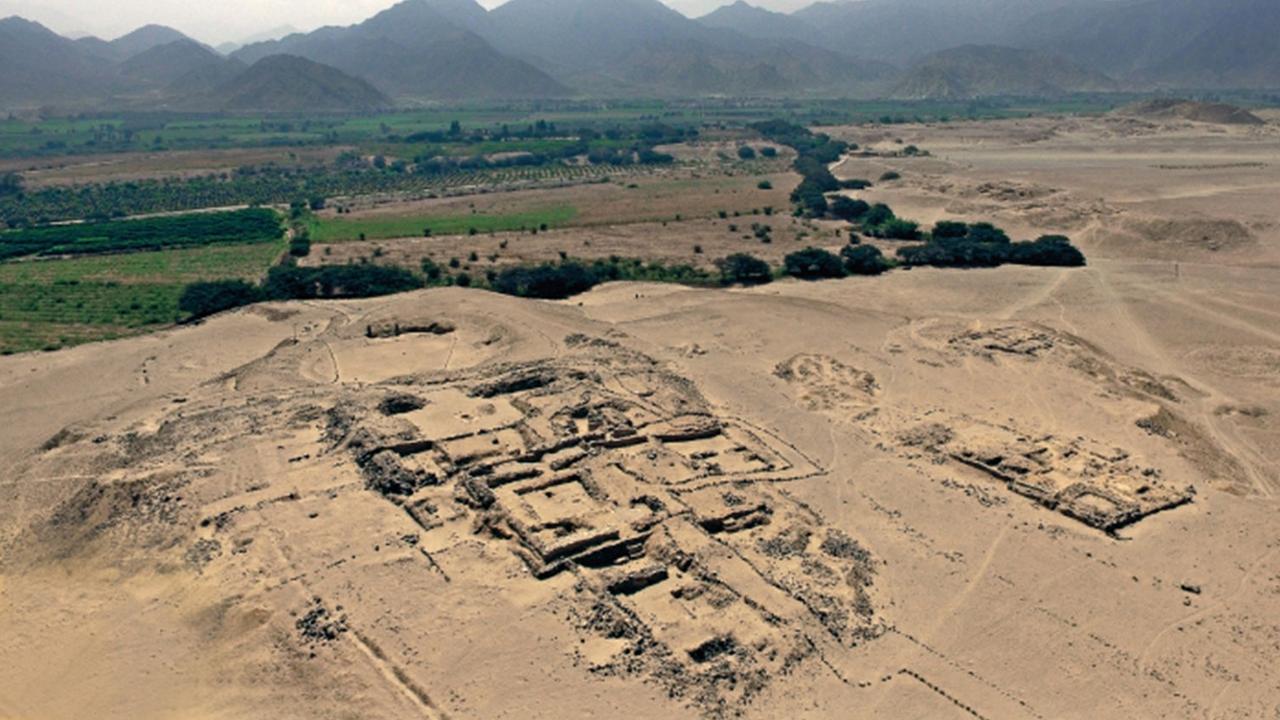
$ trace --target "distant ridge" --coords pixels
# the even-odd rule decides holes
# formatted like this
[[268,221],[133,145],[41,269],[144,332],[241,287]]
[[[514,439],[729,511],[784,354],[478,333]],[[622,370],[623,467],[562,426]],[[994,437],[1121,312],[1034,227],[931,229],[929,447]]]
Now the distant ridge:
[[[694,20],[657,0],[509,0],[489,12],[475,0],[405,0],[357,24],[298,33],[286,25],[213,49],[166,25],[147,25],[109,41],[92,36],[71,40],[18,17],[0,21],[0,108],[8,110],[50,105],[62,110],[167,107],[174,95],[211,91],[263,58],[286,53],[331,66],[401,102],[601,97],[799,96],[916,99],[958,99],[1004,95],[1044,97],[1120,90],[1166,94],[1238,89],[1257,91],[1280,90],[1280,0],[821,0],[791,13],[772,12],[745,0],[734,0]],[[218,53],[238,61],[230,66],[212,61]]]
[[913,100],[932,99],[963,99],[1000,96],[1053,97],[1079,92],[1109,92],[1117,89],[1116,83],[1104,75],[1084,68],[1065,58],[1027,50],[989,45],[970,45],[935,53],[913,67],[892,93],[893,98]]
[[9,107],[22,105],[76,101],[86,97],[103,97],[117,87],[117,79],[112,67],[84,51],[77,42],[60,36],[37,23],[14,17],[0,20],[0,106]]
[[879,81],[894,69],[882,63],[868,62],[795,40],[773,40],[747,37],[735,31],[711,27],[685,17],[658,0],[511,0],[491,11],[495,44],[509,53],[525,57],[574,86],[604,94],[781,94],[820,90],[841,93]]
[[360,24],[343,28],[327,27],[308,34],[297,34],[272,42],[254,44],[237,51],[233,56],[249,64],[272,54],[291,54],[331,65],[349,74],[367,79],[389,95],[443,99],[546,97],[571,95],[568,88],[526,62],[502,54],[475,32],[458,26],[424,0],[406,0]]

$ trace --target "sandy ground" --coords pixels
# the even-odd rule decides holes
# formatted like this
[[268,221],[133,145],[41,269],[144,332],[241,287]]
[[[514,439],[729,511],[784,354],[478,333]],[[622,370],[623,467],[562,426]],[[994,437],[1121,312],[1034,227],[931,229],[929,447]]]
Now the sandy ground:
[[1274,202],[1280,191],[1280,125],[1226,126],[1191,123],[1155,123],[1133,118],[1103,117],[899,126],[890,131],[831,127],[832,135],[858,142],[878,153],[894,153],[911,143],[930,153],[927,157],[851,157],[834,170],[839,177],[875,179],[888,170],[900,172],[902,179],[879,184],[864,197],[890,204],[900,216],[930,224],[940,219],[993,220],[1021,238],[1047,233],[1065,233],[1090,250],[1090,257],[1136,258],[1274,267],[1280,257],[1280,231]]
[[[456,717],[1275,718],[1280,711],[1280,505],[1280,341],[1275,207],[1246,199],[1275,180],[1272,135],[1227,137],[1213,164],[1251,155],[1274,174],[1243,168],[1213,204],[1174,203],[1186,174],[1151,166],[1199,164],[1203,137],[1160,163],[1112,149],[1053,173],[1054,137],[1024,143],[1011,128],[976,127],[895,129],[936,157],[865,159],[906,171],[900,185],[876,189],[904,215],[956,216],[952,203],[990,203],[999,218],[1045,233],[1057,227],[1028,211],[1019,195],[973,200],[963,189],[1018,170],[1018,182],[1054,188],[1050,210],[1067,209],[1092,262],[1084,269],[919,270],[827,283],[782,282],[748,291],[614,284],[564,303],[541,303],[449,288],[369,301],[272,305],[229,314],[192,328],[50,354],[0,358],[0,718]],[[1251,237],[1239,246],[1126,244],[1115,229],[1127,221],[1213,221],[1238,216]],[[1161,143],[1160,133],[1115,139],[1093,127],[1096,143]]]

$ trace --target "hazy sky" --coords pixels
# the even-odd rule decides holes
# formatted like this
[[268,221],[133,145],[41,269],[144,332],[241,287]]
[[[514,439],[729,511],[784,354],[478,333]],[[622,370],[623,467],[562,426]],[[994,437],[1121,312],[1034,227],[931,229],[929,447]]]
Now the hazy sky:
[[[392,4],[396,0],[200,0],[196,3],[192,0],[0,0],[0,17],[16,14],[41,22],[62,33],[87,32],[110,39],[143,24],[154,23],[170,25],[202,41],[213,43],[241,39],[265,30],[284,25],[292,25],[305,30],[324,24],[348,24],[357,22]],[[688,15],[696,17],[732,0],[662,0]],[[791,10],[808,4],[813,0],[749,0],[754,4],[779,10]],[[501,4],[504,0],[480,0],[490,7]]]

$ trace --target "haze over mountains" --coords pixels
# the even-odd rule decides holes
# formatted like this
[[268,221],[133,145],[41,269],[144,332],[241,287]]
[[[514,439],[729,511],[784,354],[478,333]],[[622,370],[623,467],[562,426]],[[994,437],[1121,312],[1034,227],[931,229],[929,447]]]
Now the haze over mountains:
[[[787,15],[762,9],[740,0],[694,20],[655,0],[512,0],[490,11],[473,0],[405,0],[359,24],[284,35],[290,28],[263,30],[263,41],[214,50],[164,26],[147,26],[110,42],[96,38],[68,39],[18,17],[0,21],[0,108],[104,104],[177,109],[213,105],[224,87],[266,57],[285,55],[308,59],[307,90],[294,97],[284,75],[259,86],[281,88],[285,97],[255,93],[260,110],[284,109],[306,96],[352,99],[352,107],[326,106],[328,110],[357,109],[371,102],[588,96],[806,95],[917,98],[965,98],[1002,95],[1045,96],[1120,90],[1197,89],[1270,89],[1280,87],[1280,4],[1272,0],[877,0],[819,2]],[[303,66],[276,62],[265,69],[280,73]],[[355,92],[351,80],[368,85]],[[322,92],[313,83],[333,83]]]

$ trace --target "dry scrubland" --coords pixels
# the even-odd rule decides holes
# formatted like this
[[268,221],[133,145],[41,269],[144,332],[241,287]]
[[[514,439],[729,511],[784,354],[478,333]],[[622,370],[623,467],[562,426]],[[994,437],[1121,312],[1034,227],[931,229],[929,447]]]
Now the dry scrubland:
[[[837,169],[842,178],[903,174],[863,194],[915,219],[994,220],[1020,237],[1066,231],[1090,255],[1087,269],[918,270],[822,283],[783,282],[745,291],[616,284],[558,304],[450,288],[375,300],[265,305],[221,316],[200,326],[48,354],[0,357],[0,717],[510,717],[1275,718],[1280,709],[1280,504],[1280,206],[1280,131],[1109,118],[836,129],[832,132],[886,152],[914,143],[932,156],[851,158]],[[630,247],[629,255],[679,256],[701,236],[721,235],[718,202],[689,199],[688,220],[615,227],[595,224],[509,238],[509,253]],[[497,237],[383,241],[387,258],[486,251]],[[562,192],[609,207],[637,184],[475,198],[480,203],[560,203]],[[749,252],[800,243],[780,230],[772,245],[738,239]]]

